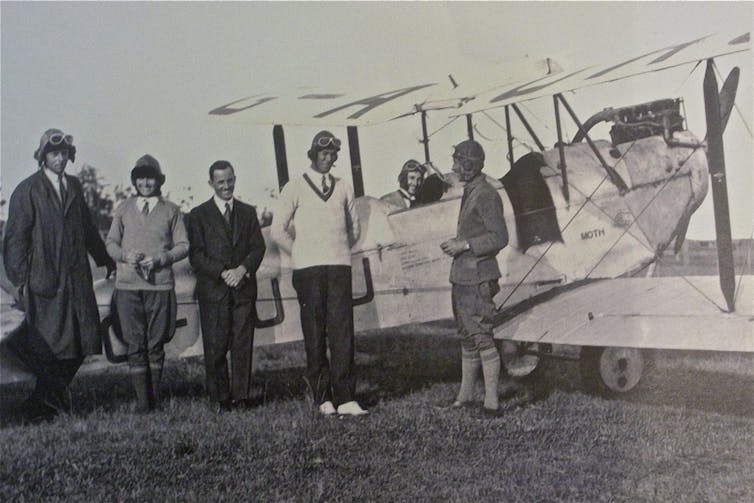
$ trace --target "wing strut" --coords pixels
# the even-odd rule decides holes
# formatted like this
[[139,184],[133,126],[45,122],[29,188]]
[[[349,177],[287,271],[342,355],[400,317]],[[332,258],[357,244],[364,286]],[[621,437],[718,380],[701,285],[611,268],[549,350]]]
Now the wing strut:
[[[707,63],[703,86],[707,127],[707,155],[711,180],[718,255],[719,277],[722,292],[730,312],[734,311],[735,274],[733,258],[731,229],[726,182],[723,140],[723,119],[720,108],[720,97],[714,72],[714,60],[710,58]],[[729,78],[737,79],[737,74],[733,78],[733,71]]]
[[559,167],[561,172],[562,182],[562,192],[567,203],[570,203],[569,191],[569,187],[567,179],[567,172],[565,158],[563,138],[561,124],[559,106],[559,102],[557,96],[553,96],[554,109],[557,131],[558,140],[557,144],[559,153]]
[[425,162],[430,162],[429,142],[429,138],[427,130],[427,115],[426,111],[422,111],[421,114],[422,138],[421,143],[423,144],[424,148]]
[[622,194],[628,191],[628,187],[620,176],[605,160],[599,152],[595,145],[579,120],[575,113],[567,102],[562,94],[556,94],[555,97],[560,100],[583,135],[591,149],[601,164],[608,174],[610,179],[620,192]]
[[516,104],[511,104],[513,109],[531,137],[535,142],[540,151],[544,152],[545,148],[536,134]]
[[508,158],[510,165],[512,171],[514,163],[513,142],[513,138],[511,130],[510,117],[509,104],[504,107],[505,111],[506,130],[508,149]]
[[356,126],[348,126],[347,129],[352,176],[354,192],[354,197],[360,197],[365,194],[364,189],[363,177],[360,156],[360,151],[358,133]]
[[278,185],[279,191],[289,181],[289,177],[284,132],[282,125],[275,125],[273,128],[273,138],[277,169]]

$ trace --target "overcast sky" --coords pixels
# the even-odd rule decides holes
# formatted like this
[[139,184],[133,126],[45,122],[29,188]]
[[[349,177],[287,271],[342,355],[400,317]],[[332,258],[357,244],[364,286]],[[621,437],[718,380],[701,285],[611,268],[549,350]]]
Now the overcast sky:
[[[84,162],[96,166],[110,186],[127,184],[134,161],[146,152],[158,158],[167,177],[165,190],[175,202],[192,195],[194,205],[210,197],[206,169],[216,159],[228,159],[238,168],[237,196],[262,208],[271,204],[267,190],[277,187],[271,128],[219,120],[206,115],[210,109],[248,95],[299,85],[336,86],[347,90],[384,85],[387,90],[491,64],[552,57],[564,67],[611,61],[711,33],[752,31],[753,2],[546,3],[542,2],[378,3],[219,3],[1,2],[1,185],[4,198],[36,168],[32,155],[43,130],[56,126],[74,135],[78,151],[76,163],[67,170],[73,174]],[[582,119],[608,106],[620,106],[669,97],[684,97],[689,127],[701,139],[705,132],[701,85],[703,64],[694,73],[687,67],[579,91],[567,97]],[[724,75],[737,64],[743,74],[737,100],[744,119],[734,112],[725,135],[734,238],[752,236],[753,151],[750,132],[752,121],[752,54],[719,57],[717,64]],[[395,188],[397,171],[407,158],[422,159],[419,121],[411,118],[359,130],[367,195],[379,195]],[[488,152],[487,172],[499,177],[507,171],[505,132],[485,117],[476,117],[479,137]],[[459,120],[431,137],[432,157],[438,167],[448,171],[451,146],[465,137],[465,123]],[[315,129],[286,128],[289,167],[292,175],[307,167],[306,151]],[[554,133],[550,101],[526,104],[546,143],[553,144]],[[714,238],[710,196],[692,220],[689,238]],[[430,116],[431,133],[448,122],[442,114]],[[350,177],[347,155],[343,155],[337,168],[341,175]],[[333,131],[345,139],[345,129]]]

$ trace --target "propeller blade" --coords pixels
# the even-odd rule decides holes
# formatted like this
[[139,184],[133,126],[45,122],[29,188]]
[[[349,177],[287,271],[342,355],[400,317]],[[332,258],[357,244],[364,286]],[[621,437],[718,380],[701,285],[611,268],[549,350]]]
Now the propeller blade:
[[721,133],[725,131],[733,107],[735,104],[736,93],[739,80],[740,71],[738,67],[734,67],[729,74],[723,85],[719,95],[721,129]]
[[703,85],[707,128],[707,140],[708,144],[707,155],[710,175],[713,200],[717,244],[719,273],[721,289],[730,313],[734,310],[735,275],[733,259],[731,230],[726,181],[723,143],[720,99],[713,67],[713,59],[708,59]]

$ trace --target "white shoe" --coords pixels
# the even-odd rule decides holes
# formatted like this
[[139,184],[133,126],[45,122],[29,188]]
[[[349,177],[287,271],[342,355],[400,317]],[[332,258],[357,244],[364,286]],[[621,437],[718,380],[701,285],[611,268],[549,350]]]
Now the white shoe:
[[359,404],[355,401],[350,401],[345,403],[338,406],[337,411],[338,415],[346,415],[357,416],[364,415],[368,414],[368,411],[361,408]]
[[336,414],[336,410],[332,401],[327,401],[319,405],[319,413],[325,416],[330,416]]

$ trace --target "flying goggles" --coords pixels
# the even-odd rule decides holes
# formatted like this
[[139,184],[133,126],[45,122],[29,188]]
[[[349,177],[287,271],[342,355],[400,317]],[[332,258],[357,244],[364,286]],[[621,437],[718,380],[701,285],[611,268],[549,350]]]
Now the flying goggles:
[[69,146],[73,145],[73,136],[68,134],[58,133],[54,133],[48,137],[48,143],[56,146],[64,143]]
[[326,148],[331,145],[339,149],[341,145],[341,141],[335,137],[329,136],[324,136],[317,139],[316,143],[317,147]]

